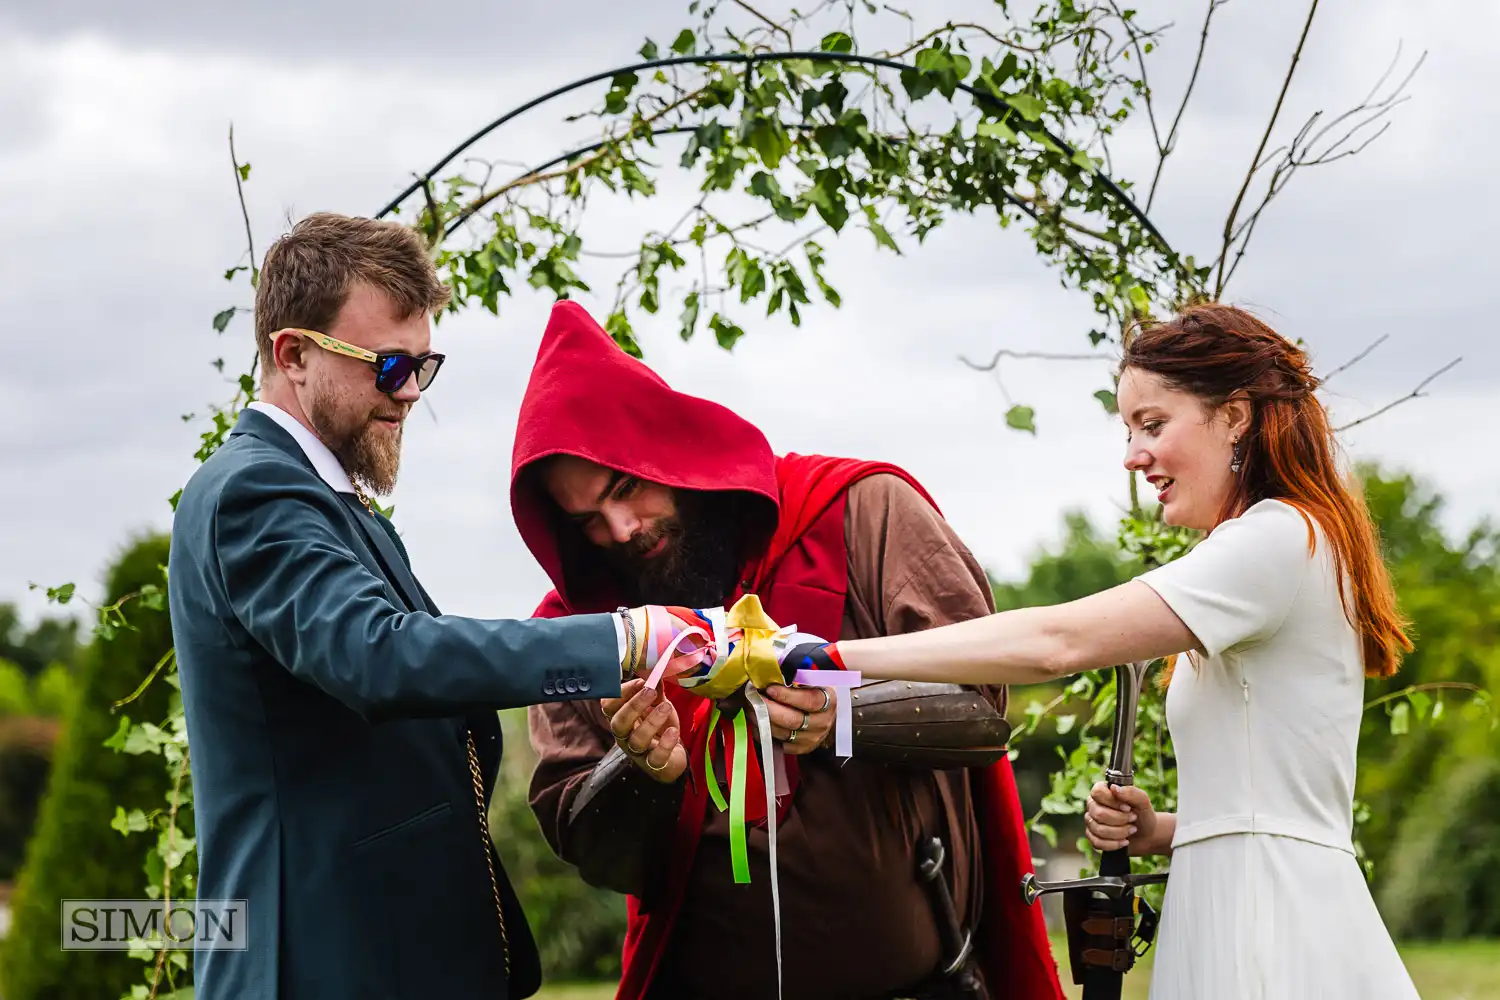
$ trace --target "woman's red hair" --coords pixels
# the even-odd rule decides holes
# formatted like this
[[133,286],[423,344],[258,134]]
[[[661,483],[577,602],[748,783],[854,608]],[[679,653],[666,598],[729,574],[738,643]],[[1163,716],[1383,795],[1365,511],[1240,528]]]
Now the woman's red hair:
[[[1187,307],[1171,321],[1144,327],[1127,340],[1120,370],[1132,368],[1157,375],[1172,388],[1191,393],[1213,410],[1235,397],[1248,398],[1252,408],[1251,428],[1240,441],[1242,460],[1235,487],[1218,518],[1219,524],[1264,499],[1281,499],[1317,521],[1332,548],[1346,615],[1362,640],[1365,674],[1385,678],[1396,673],[1402,653],[1412,649],[1362,490],[1348,483],[1337,467],[1335,438],[1324,408],[1314,394],[1321,381],[1312,375],[1306,353],[1243,310],[1218,303]],[[1310,548],[1317,543],[1310,526]]]

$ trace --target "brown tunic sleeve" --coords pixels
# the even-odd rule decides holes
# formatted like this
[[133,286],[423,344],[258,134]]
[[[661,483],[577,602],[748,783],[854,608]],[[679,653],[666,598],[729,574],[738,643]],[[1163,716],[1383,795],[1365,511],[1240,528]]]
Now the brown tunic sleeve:
[[[855,484],[848,493],[845,521],[849,571],[845,632],[861,637],[904,634],[994,613],[993,593],[987,575],[945,519],[908,483],[894,475],[874,475]],[[1005,711],[1004,688],[980,688]]]
[[605,786],[579,822],[567,822],[576,796],[613,743],[606,719],[597,701],[550,702],[528,709],[530,740],[539,758],[531,779],[529,803],[546,841],[560,858],[578,868],[581,877],[589,884],[641,896],[652,882],[662,860],[659,847],[667,842],[681,802],[681,781],[668,786],[654,781],[634,767]]

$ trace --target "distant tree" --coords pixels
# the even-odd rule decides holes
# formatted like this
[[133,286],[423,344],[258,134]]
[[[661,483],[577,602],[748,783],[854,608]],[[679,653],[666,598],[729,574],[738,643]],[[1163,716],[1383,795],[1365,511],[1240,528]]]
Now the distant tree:
[[11,716],[24,716],[31,714],[31,696],[29,678],[18,665],[6,659],[0,659],[0,718]]
[[[0,994],[7,1000],[92,1000],[120,997],[140,975],[140,962],[124,952],[59,950],[60,900],[67,898],[138,898],[157,872],[142,872],[142,851],[134,840],[121,836],[133,818],[162,809],[169,783],[159,757],[116,753],[104,744],[119,729],[124,716],[113,711],[114,703],[132,694],[172,644],[168,614],[159,600],[132,604],[129,627],[119,629],[111,641],[91,643],[82,659],[77,697],[73,699],[57,747],[47,791],[13,899],[14,923],[0,950]],[[133,542],[107,576],[106,600],[112,602],[162,582],[161,566],[167,561],[167,538],[151,536]],[[153,685],[128,709],[150,719],[165,718],[176,691],[166,684]]]

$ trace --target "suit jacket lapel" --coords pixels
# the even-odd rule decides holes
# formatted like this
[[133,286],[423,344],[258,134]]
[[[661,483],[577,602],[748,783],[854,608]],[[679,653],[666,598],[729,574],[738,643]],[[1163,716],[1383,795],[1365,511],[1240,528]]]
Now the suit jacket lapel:
[[356,495],[345,493],[339,493],[340,498],[354,511],[354,518],[372,546],[389,579],[393,583],[410,610],[430,611],[421,589],[385,527],[381,523],[384,519],[365,508]]

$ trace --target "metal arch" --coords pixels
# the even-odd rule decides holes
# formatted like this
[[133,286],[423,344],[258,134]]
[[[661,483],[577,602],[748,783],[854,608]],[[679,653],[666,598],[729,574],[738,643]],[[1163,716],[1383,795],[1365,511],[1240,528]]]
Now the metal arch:
[[[645,61],[597,73],[556,88],[509,111],[484,126],[455,147],[380,210],[375,217],[382,218],[396,209],[406,198],[429,185],[435,175],[467,149],[494,130],[530,110],[555,98],[586,86],[624,74],[683,64],[706,65],[718,63],[752,64],[796,59],[839,62],[889,69],[917,71],[915,66],[890,59],[853,53],[793,51],[769,53],[729,53],[679,56]],[[1147,216],[1111,178],[1100,170],[1093,174],[1103,185],[1142,225],[1168,255],[1175,256],[1175,252]],[[1020,115],[1004,99],[959,81],[956,86],[982,104],[987,104]],[[1043,134],[1070,157],[1077,155],[1077,149],[1039,124],[1021,130]]]
[[[599,141],[573,149],[527,169],[512,180],[520,180],[542,172],[560,164],[595,151],[621,140],[614,138]],[[635,133],[636,137],[657,137],[695,131],[696,126],[686,125],[657,126],[646,132]],[[462,225],[476,214],[476,210],[471,208],[459,213],[446,223],[440,242],[453,235]],[[1035,220],[1040,220],[1036,210],[1011,192],[1002,188],[1001,192],[1008,202]],[[791,129],[804,129],[813,127],[809,125],[796,124],[787,127]]]

